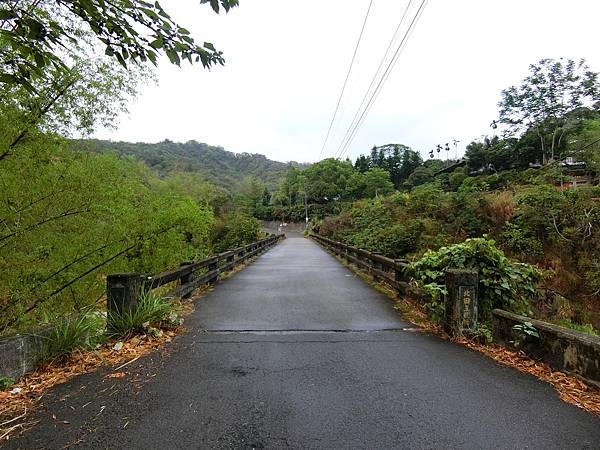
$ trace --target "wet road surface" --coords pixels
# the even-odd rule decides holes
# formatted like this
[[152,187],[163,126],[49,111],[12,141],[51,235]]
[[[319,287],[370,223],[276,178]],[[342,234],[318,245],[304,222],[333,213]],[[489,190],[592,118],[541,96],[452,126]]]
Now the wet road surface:
[[187,330],[162,351],[150,354],[127,367],[128,376],[121,379],[104,378],[110,368],[76,378],[47,394],[37,415],[41,422],[20,439],[8,441],[7,448],[165,449],[448,449],[600,449],[600,419],[561,401],[551,386],[472,351],[420,331],[399,319],[390,300],[374,290],[310,240],[291,236],[200,299],[196,310],[186,321]]

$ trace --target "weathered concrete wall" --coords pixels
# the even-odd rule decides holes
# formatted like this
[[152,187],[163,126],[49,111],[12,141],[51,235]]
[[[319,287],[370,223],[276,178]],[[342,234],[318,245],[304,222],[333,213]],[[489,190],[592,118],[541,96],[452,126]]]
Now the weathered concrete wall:
[[540,338],[530,337],[523,341],[519,348],[531,356],[549,364],[554,369],[574,374],[596,385],[600,385],[600,337],[594,336],[566,328],[496,309],[493,313],[494,327],[493,325],[494,341],[506,346],[514,346],[511,342],[519,338],[519,333],[513,329],[514,325],[530,322],[537,330]]
[[33,335],[23,334],[0,339],[0,376],[8,376],[14,379],[17,379],[25,374],[34,370],[36,361],[41,350],[42,343],[40,338]]

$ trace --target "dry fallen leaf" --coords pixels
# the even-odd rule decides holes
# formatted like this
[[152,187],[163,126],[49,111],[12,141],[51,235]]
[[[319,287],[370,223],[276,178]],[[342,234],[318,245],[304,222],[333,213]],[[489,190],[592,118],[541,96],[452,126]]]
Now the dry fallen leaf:
[[122,378],[126,376],[126,373],[124,372],[116,372],[105,375],[105,378]]
[[[78,352],[72,355],[67,362],[57,362],[41,367],[36,371],[21,378],[14,386],[23,389],[17,394],[12,395],[7,391],[0,392],[0,425],[0,440],[8,440],[12,434],[25,431],[37,423],[29,420],[22,412],[34,410],[39,400],[44,396],[45,392],[54,386],[65,382],[76,376],[92,371],[102,366],[111,365],[117,366],[123,363],[127,364],[132,362],[148,352],[155,350],[164,346],[167,335],[163,338],[150,340],[143,340],[136,346],[128,345],[117,352],[113,350],[114,342],[108,343],[101,347],[87,352]],[[21,416],[18,423],[11,422],[9,427],[5,422]],[[113,379],[125,376],[111,374]],[[178,332],[184,329],[179,327]]]

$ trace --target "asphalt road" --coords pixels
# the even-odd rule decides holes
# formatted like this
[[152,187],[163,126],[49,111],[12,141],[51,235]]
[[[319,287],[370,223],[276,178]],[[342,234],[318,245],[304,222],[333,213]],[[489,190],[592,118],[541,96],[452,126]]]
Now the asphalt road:
[[400,320],[388,299],[372,289],[315,244],[301,237],[290,237],[242,271],[224,282],[200,300],[196,311],[186,322],[188,330],[161,352],[154,353],[127,367],[128,376],[121,379],[104,378],[109,369],[78,377],[48,393],[37,415],[41,422],[20,439],[8,441],[7,448],[166,449],[449,449],[600,449],[600,419],[561,401],[551,386],[495,362],[478,353],[427,334]]

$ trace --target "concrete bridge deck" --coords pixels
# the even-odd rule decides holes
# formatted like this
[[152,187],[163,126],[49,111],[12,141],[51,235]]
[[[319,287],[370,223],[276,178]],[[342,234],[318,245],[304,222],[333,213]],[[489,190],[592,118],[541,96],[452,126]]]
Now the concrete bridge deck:
[[6,448],[167,449],[308,449],[457,449],[600,449],[600,419],[561,401],[552,387],[528,375],[500,365],[482,355],[423,332],[415,332],[410,325],[399,319],[390,301],[362,281],[314,243],[300,237],[289,237],[241,272],[223,282],[199,301],[197,309],[186,321],[187,330],[163,351],[146,356],[126,368],[130,374],[124,379],[105,379],[106,370],[84,375],[52,390],[38,413],[41,422],[21,439],[10,440]]

